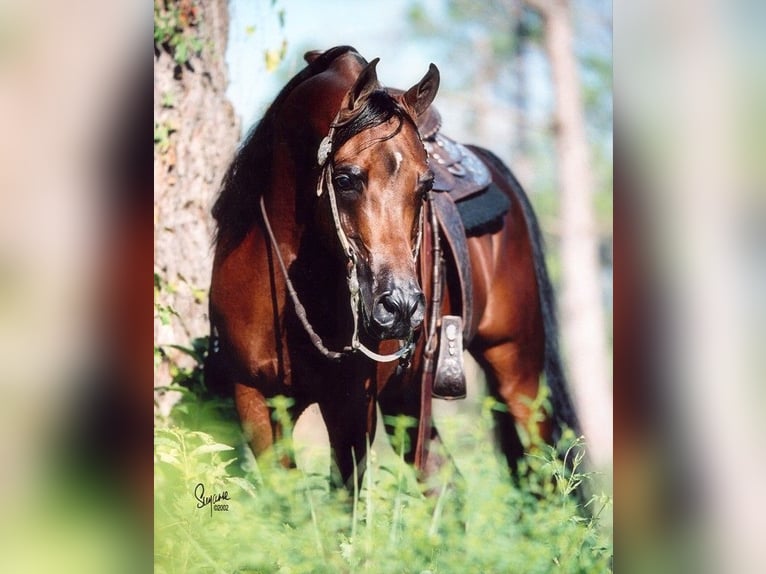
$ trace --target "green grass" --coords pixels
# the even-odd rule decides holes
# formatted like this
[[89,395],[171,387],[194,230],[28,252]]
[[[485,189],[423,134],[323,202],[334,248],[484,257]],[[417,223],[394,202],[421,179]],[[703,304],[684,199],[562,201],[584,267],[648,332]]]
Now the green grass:
[[[230,400],[202,400],[196,393],[182,389],[183,397],[167,416],[157,420],[155,434],[155,572],[329,573],[348,572],[393,573],[466,573],[609,572],[612,550],[611,531],[600,524],[601,513],[610,513],[611,498],[603,495],[591,498],[587,519],[569,492],[580,481],[592,481],[578,469],[581,442],[568,436],[570,449],[561,450],[576,458],[574,472],[568,472],[553,449],[540,448],[523,462],[526,472],[516,485],[509,477],[508,469],[487,437],[491,432],[493,406],[486,401],[480,415],[457,414],[442,421],[441,433],[460,471],[462,488],[454,489],[455,477],[448,466],[432,485],[441,493],[426,497],[411,468],[389,450],[388,456],[374,445],[364,463],[365,475],[361,490],[351,493],[329,487],[329,474],[311,460],[295,469],[284,469],[275,462],[290,444],[281,444],[257,462],[243,442]],[[228,492],[228,511],[211,511],[209,506],[198,508],[193,489],[201,482],[207,494]],[[298,461],[307,459],[299,451]]]

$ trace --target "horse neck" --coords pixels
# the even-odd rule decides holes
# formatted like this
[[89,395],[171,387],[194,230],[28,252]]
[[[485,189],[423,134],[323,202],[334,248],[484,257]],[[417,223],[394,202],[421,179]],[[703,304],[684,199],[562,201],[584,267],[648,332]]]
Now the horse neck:
[[263,201],[267,216],[276,235],[278,245],[283,249],[289,247],[290,251],[296,252],[305,227],[305,222],[298,215],[301,207],[298,197],[296,177],[296,168],[288,158],[277,156],[285,156],[284,152],[277,147],[275,151],[270,183],[263,191]]
[[316,258],[325,259],[330,264],[334,254],[320,246],[328,242],[322,242],[315,225],[315,210],[323,208],[317,206],[316,187],[320,171],[317,165],[317,152],[321,139],[328,134],[345,94],[353,85],[365,63],[351,53],[340,56],[324,71],[309,78],[294,88],[285,98],[275,112],[271,144],[272,153],[271,160],[272,170],[270,184],[263,191],[265,204],[279,242],[297,253],[305,236],[314,242],[310,249]]
[[328,71],[311,78],[296,88],[279,111],[280,118],[272,135],[271,148],[271,181],[263,191],[264,199],[270,216],[274,212],[275,228],[285,226],[299,238],[304,230],[311,227],[316,205],[316,187],[320,171],[317,165],[317,152],[321,139],[327,134],[345,93],[345,84],[348,80],[340,81],[337,73]]

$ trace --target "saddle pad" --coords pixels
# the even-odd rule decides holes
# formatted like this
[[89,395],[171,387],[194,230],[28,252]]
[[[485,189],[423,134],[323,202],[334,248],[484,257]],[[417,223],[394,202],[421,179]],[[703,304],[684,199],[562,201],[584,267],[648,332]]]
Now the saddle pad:
[[485,190],[455,203],[463,223],[467,236],[476,236],[496,231],[502,224],[502,219],[511,207],[511,200],[493,182]]

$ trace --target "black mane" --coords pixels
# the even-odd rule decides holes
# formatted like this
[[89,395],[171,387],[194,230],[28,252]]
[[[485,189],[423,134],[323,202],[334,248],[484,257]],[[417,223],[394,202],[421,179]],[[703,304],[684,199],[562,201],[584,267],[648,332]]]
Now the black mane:
[[339,46],[326,51],[309,64],[288,82],[275,99],[262,118],[250,131],[238,150],[223,179],[218,197],[212,209],[212,213],[217,225],[215,241],[220,242],[224,239],[231,245],[238,243],[245,235],[256,218],[258,200],[263,189],[270,185],[272,144],[274,131],[275,118],[286,98],[297,86],[313,76],[325,71],[336,58],[348,52],[354,52],[363,63],[363,59],[352,46]]

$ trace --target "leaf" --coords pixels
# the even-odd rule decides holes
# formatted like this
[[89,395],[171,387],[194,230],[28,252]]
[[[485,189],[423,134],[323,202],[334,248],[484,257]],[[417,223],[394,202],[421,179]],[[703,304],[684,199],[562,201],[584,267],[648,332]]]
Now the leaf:
[[[175,104],[175,101],[173,93],[168,91],[162,93],[161,100],[161,104],[163,108],[173,108]],[[155,287],[157,286],[157,282],[156,275],[157,275],[155,272]]]
[[196,302],[200,303],[204,302],[205,298],[207,294],[207,289],[203,288],[192,288],[192,294]]
[[233,484],[237,485],[241,490],[249,494],[250,496],[255,497],[257,496],[258,492],[254,485],[250,482],[243,478],[239,477],[228,477],[228,481]]
[[193,391],[177,384],[172,384],[165,386],[159,386],[154,388],[155,392],[176,392],[190,396],[194,395]]
[[180,40],[175,47],[174,58],[175,61],[180,64],[183,64],[187,62],[189,58],[188,53],[188,48],[186,42]]
[[[169,133],[166,125],[162,124],[155,124],[154,133],[154,142],[159,142],[163,140],[168,137]],[[156,285],[156,278],[155,283]]]
[[234,450],[234,447],[218,443],[208,444],[198,447],[192,451],[191,455],[196,456],[202,454],[217,452],[228,451]]
[[281,59],[279,50],[273,49],[267,49],[264,55],[266,68],[268,72],[274,72],[281,62]]
[[193,358],[197,359],[198,356],[195,350],[191,348],[176,344],[171,344],[167,345],[163,345],[166,347],[175,349],[184,353],[188,355]]
[[158,446],[177,447],[177,441],[167,437],[161,436],[155,436],[154,443],[155,447]]
[[169,453],[163,452],[159,452],[158,454],[160,461],[173,465],[179,465],[180,461],[177,457]]

